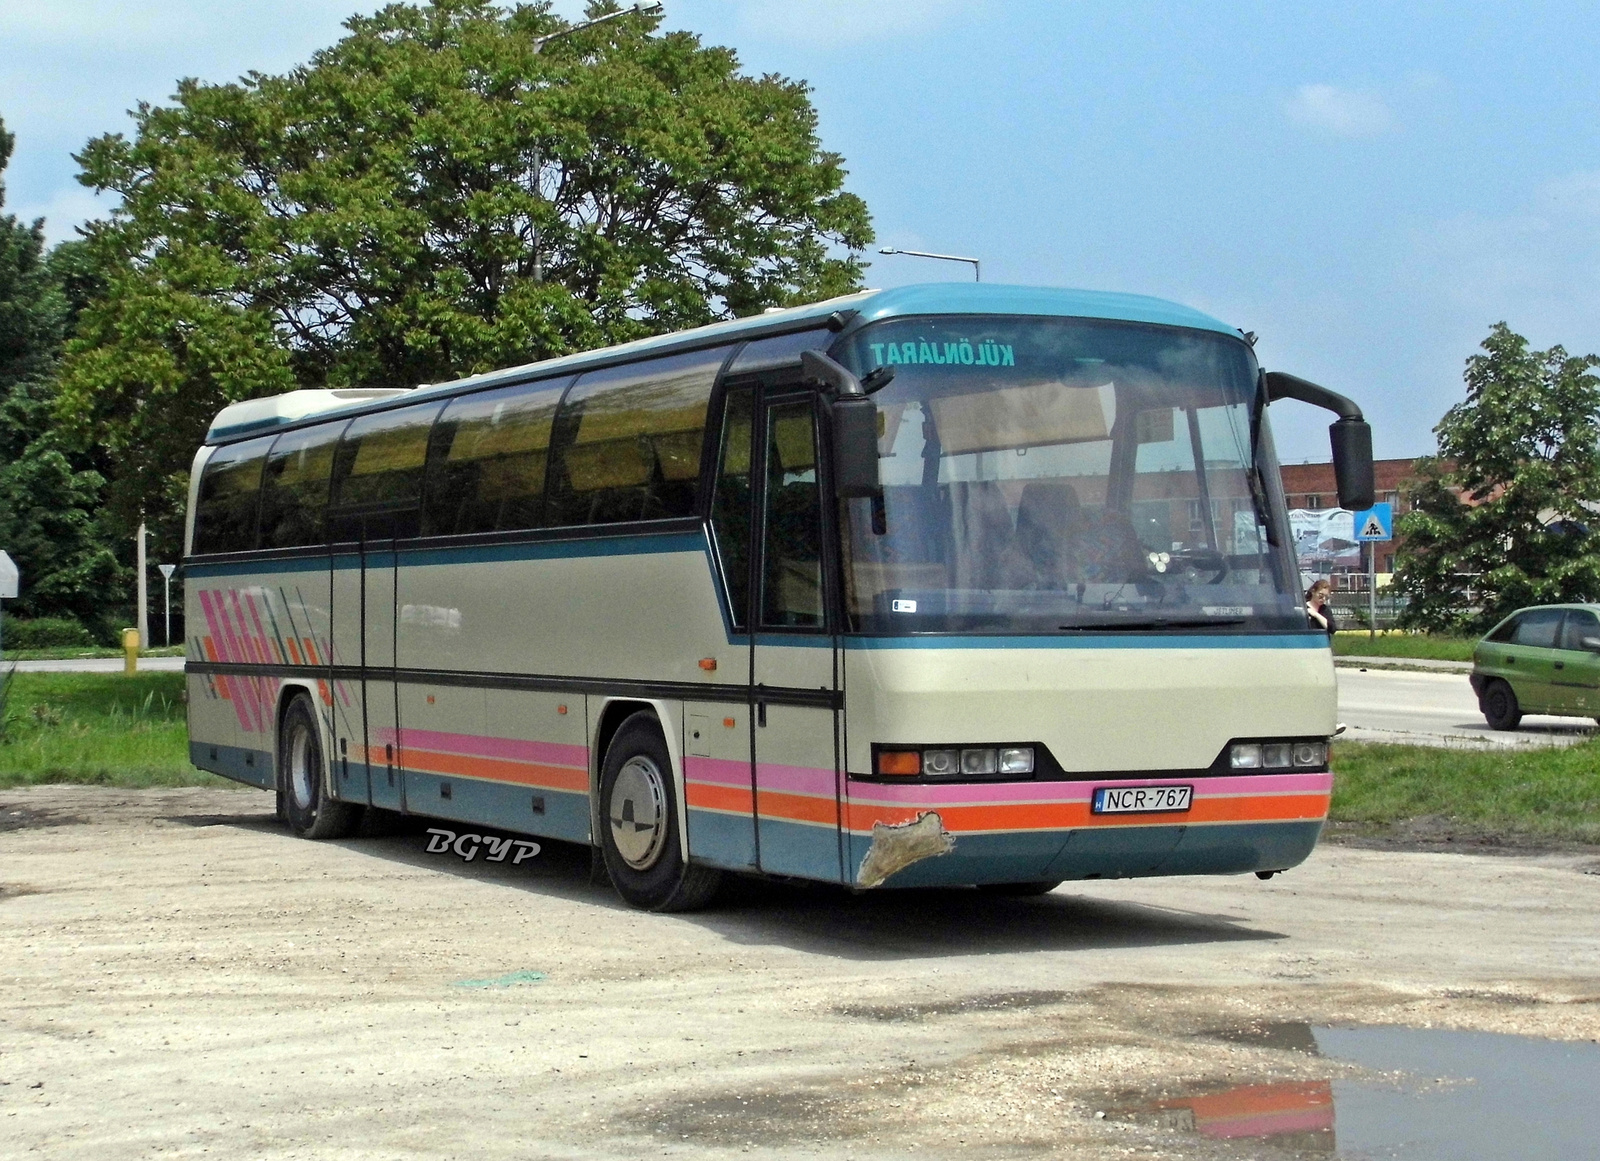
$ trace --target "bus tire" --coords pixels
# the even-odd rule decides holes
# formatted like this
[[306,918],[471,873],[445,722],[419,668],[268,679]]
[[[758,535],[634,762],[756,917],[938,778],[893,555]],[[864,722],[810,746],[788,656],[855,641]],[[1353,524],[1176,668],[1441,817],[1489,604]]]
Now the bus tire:
[[311,839],[346,838],[359,826],[362,812],[359,806],[334,800],[327,795],[326,773],[315,713],[310,697],[303,692],[293,696],[280,722],[278,784],[290,828],[298,836]]
[[1049,893],[1062,884],[1060,880],[985,884],[978,885],[978,890],[988,894],[1010,897],[1024,897],[1041,896]]
[[1502,680],[1494,680],[1487,685],[1481,698],[1480,705],[1488,725],[1494,730],[1509,731],[1517,729],[1521,719],[1522,713],[1514,692],[1508,683]]
[[660,728],[653,714],[641,711],[627,718],[614,734],[605,756],[600,780],[601,850],[605,868],[618,894],[633,907],[658,912],[679,912],[700,909],[710,902],[720,883],[721,871],[686,863],[682,856],[671,760]]

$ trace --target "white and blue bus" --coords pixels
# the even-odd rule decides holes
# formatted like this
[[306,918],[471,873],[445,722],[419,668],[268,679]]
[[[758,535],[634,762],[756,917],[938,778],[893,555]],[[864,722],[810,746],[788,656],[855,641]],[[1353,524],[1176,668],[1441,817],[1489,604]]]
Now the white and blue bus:
[[349,835],[367,809],[401,812],[599,847],[613,884],[632,905],[661,910],[703,906],[726,871],[873,887],[960,885],[1029,893],[1075,878],[1283,871],[1309,855],[1327,815],[1336,684],[1326,636],[1308,628],[1266,411],[1273,398],[1294,397],[1340,413],[1331,429],[1346,507],[1371,503],[1370,432],[1349,400],[1288,375],[1260,371],[1247,335],[1190,308],[1144,296],[946,283],[865,293],[410,391],[297,391],[224,409],[194,461],[184,570],[191,758],[198,767],[273,790],[293,831],[310,839]]

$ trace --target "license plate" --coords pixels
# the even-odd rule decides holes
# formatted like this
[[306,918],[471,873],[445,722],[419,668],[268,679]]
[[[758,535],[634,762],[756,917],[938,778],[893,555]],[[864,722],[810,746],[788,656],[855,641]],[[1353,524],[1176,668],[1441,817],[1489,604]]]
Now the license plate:
[[1190,809],[1193,787],[1188,785],[1121,787],[1101,787],[1094,791],[1091,805],[1093,813],[1144,813],[1185,812]]

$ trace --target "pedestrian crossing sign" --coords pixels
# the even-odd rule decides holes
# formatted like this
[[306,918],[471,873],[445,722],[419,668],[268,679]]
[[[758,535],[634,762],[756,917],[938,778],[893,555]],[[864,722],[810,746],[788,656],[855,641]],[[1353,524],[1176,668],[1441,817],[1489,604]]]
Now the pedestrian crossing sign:
[[1375,503],[1371,509],[1353,514],[1357,541],[1388,541],[1392,539],[1392,511],[1391,504],[1387,502]]

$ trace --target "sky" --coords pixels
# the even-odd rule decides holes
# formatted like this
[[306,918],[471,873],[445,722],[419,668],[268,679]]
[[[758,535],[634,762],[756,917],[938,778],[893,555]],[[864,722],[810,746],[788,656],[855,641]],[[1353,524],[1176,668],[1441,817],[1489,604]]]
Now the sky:
[[[736,49],[747,70],[804,79],[813,86],[824,146],[845,156],[850,188],[869,203],[880,245],[978,256],[985,281],[1129,291],[1176,299],[1258,334],[1261,361],[1355,397],[1370,417],[1380,457],[1431,453],[1434,423],[1462,394],[1462,364],[1499,320],[1543,347],[1559,343],[1575,354],[1600,351],[1600,28],[1594,3],[1346,3],[1242,2],[1227,6],[1104,0],[666,0],[666,25]],[[0,0],[0,115],[20,139],[6,180],[8,213],[44,218],[55,241],[108,208],[75,182],[72,154],[94,135],[129,128],[128,108],[167,99],[182,75],[226,82],[250,70],[281,72],[337,38],[344,15],[376,6],[368,0]],[[1289,401],[1272,409],[1283,460],[1327,459],[1326,414]],[[973,277],[967,266],[872,254],[871,287]],[[556,0],[556,11],[576,17],[582,0]]]

